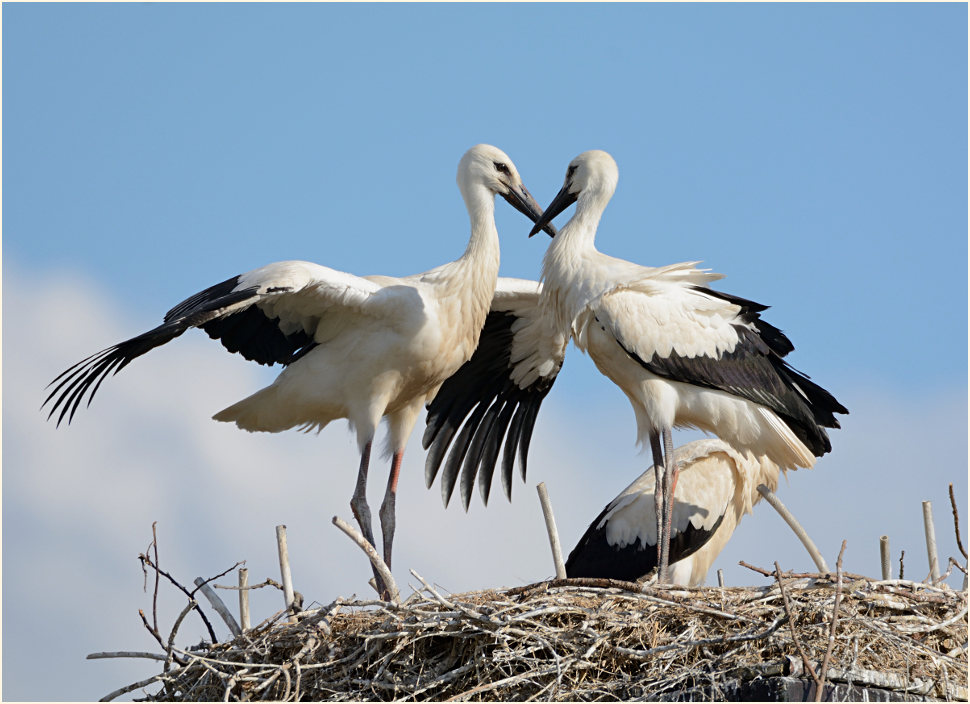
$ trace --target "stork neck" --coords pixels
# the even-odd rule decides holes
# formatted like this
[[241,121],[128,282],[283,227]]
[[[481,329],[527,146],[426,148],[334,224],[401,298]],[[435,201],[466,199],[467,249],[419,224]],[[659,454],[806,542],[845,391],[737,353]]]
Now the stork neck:
[[472,259],[476,260],[493,258],[498,259],[498,248],[499,240],[494,218],[495,196],[483,186],[478,186],[468,190],[468,192],[463,191],[463,195],[469,216],[471,228],[470,238],[462,259]]

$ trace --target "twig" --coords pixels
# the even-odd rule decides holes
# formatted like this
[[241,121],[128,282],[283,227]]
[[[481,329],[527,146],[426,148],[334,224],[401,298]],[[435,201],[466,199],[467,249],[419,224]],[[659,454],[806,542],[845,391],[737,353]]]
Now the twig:
[[157,681],[161,675],[156,675],[154,676],[115,690],[98,701],[102,702],[108,702],[131,691],[147,686]]
[[164,642],[160,634],[148,621],[143,610],[139,609],[138,613],[145,627],[149,632],[163,648],[165,647]]
[[358,545],[365,553],[373,566],[377,570],[389,592],[390,600],[396,603],[400,601],[398,588],[390,571],[386,564],[371,544],[352,526],[335,515],[331,521]]
[[777,560],[775,563],[775,576],[779,585],[793,640],[800,654],[806,670],[807,670],[816,684],[817,689],[821,689],[821,683],[797,636],[794,624],[794,621],[788,596],[782,578],[782,574]]
[[553,557],[556,575],[557,579],[566,579],[566,573],[563,561],[560,541],[554,515],[546,486],[544,482],[540,482],[537,486],[538,493],[542,509]]
[[899,562],[899,578],[900,580],[904,579],[904,559],[905,551],[903,550],[900,555]]
[[163,672],[167,672],[175,659],[174,646],[175,637],[180,626],[186,616],[198,604],[194,599],[190,599],[174,623],[169,637],[166,649],[167,655]]
[[[294,598],[286,537],[286,529],[285,525],[276,525],[276,531],[281,577],[283,585],[285,608],[289,610],[293,607]],[[296,623],[295,618],[291,616],[289,623]]]
[[940,575],[934,524],[933,525],[932,506],[930,501],[922,502],[925,535],[931,581],[936,582]]
[[954,527],[958,548],[965,559],[968,559],[968,555],[967,551],[963,545],[961,536],[959,516],[957,506],[954,495],[953,484],[949,483],[949,497],[951,502],[952,512],[954,520]]
[[[822,674],[822,682],[816,691],[815,702],[821,702],[826,676],[831,655],[834,645],[836,628],[838,620],[839,609],[842,593],[842,570],[843,554],[846,547],[846,540],[843,540],[839,555],[837,561],[837,569],[836,594],[830,626],[829,636],[827,649],[823,659],[821,668]],[[886,553],[887,557],[884,568],[884,572],[888,572],[888,544]]]
[[887,580],[891,578],[890,553],[889,538],[887,534],[880,537],[880,547],[881,569],[882,579]]
[[821,573],[829,573],[830,571],[823,557],[802,526],[788,509],[766,485],[761,484],[756,489],[790,526],[809,553],[816,566]]
[[221,616],[231,632],[236,637],[240,636],[242,632],[238,624],[225,604],[206,581],[199,577],[194,580],[194,583],[208,600],[217,613]]
[[[145,554],[138,556],[143,564],[146,564],[168,580],[172,584],[186,595],[189,599],[193,599],[195,590],[190,591],[165,571],[160,569],[157,565],[152,563],[150,558]],[[212,643],[214,644],[219,642],[215,635],[214,629],[205,614],[198,605],[194,608],[205,625],[209,634]],[[142,614],[143,622],[144,620],[147,628],[148,626],[147,622]],[[217,575],[213,580],[222,575]]]
[[718,569],[717,574],[718,586],[723,588],[725,586],[724,581],[724,574],[723,569]]
[[238,572],[239,588],[239,592],[238,596],[240,613],[241,629],[244,633],[251,628],[249,599],[248,578],[248,568],[240,568]]
[[[159,587],[159,574],[157,569],[155,575],[152,607],[153,613],[153,625],[156,631],[158,631],[157,603]],[[157,541],[157,534],[156,529],[157,525],[157,521],[153,521],[152,528],[152,545],[155,557],[155,565],[159,564]]]
[[742,560],[738,564],[746,568],[759,573],[765,576],[773,576],[772,572],[768,571],[750,564]]
[[164,661],[167,656],[156,653],[139,651],[118,651],[116,652],[98,652],[87,654],[86,659],[90,660],[116,658],[143,658]]
[[953,557],[948,558],[951,568],[955,567],[965,575],[969,574],[968,573],[968,568],[961,565],[957,562]]
[[643,593],[643,585],[635,582],[605,578],[568,578],[564,580],[550,580],[516,587],[506,590],[507,596],[513,596],[539,590],[547,590],[554,587],[569,586],[600,588],[612,588],[639,593]]

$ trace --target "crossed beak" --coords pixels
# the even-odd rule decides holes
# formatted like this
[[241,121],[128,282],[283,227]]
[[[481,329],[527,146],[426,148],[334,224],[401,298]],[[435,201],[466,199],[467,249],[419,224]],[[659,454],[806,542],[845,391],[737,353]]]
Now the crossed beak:
[[501,194],[504,199],[517,210],[527,216],[536,224],[533,234],[542,228],[552,238],[558,233],[556,229],[549,221],[550,217],[540,223],[544,216],[541,208],[523,184],[517,185],[510,185],[508,193]]
[[569,193],[568,182],[563,187],[548,206],[544,213],[535,221],[535,225],[529,233],[529,237],[535,235],[541,229],[547,232],[550,236],[554,236],[555,230],[551,232],[547,229],[552,227],[551,220],[572,204],[577,200],[577,195]]

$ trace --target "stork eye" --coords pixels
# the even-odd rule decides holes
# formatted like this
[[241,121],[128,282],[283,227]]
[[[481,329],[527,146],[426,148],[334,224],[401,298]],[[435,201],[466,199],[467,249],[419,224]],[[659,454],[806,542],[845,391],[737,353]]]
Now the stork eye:
[[570,165],[567,170],[566,178],[569,179],[573,176],[578,167],[578,165]]
[[504,174],[509,175],[510,173],[509,167],[505,164],[501,162],[493,162],[494,166],[499,172]]

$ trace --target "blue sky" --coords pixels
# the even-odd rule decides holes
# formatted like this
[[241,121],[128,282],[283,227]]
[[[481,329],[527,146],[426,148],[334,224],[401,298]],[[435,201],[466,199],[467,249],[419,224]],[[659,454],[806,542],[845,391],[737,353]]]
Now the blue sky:
[[[195,334],[139,360],[105,385],[98,400],[73,426],[54,431],[37,411],[46,382],[83,356],[154,326],[168,308],[196,290],[272,261],[303,258],[355,273],[410,274],[458,257],[468,237],[467,218],[454,181],[458,158],[471,145],[487,141],[507,151],[542,206],[559,190],[568,160],[588,148],[606,149],[620,164],[620,186],[599,227],[599,249],[649,266],[694,259],[728,276],[715,287],[773,306],[765,315],[796,343],[791,362],[831,391],[853,412],[833,435],[834,452],[778,489],[833,561],[842,536],[851,540],[846,562],[860,572],[878,572],[875,536],[887,531],[912,556],[920,550],[920,499],[934,499],[938,534],[952,541],[945,482],[967,496],[967,8],[966,4],[267,5],[265,4],[6,4],[3,8],[4,635],[14,643],[33,637],[39,605],[56,602],[66,586],[53,564],[77,566],[102,619],[88,622],[69,608],[58,618],[79,633],[57,653],[74,686],[39,682],[24,655],[4,650],[4,698],[96,698],[124,683],[127,665],[83,662],[92,650],[147,649],[135,613],[144,603],[134,555],[144,548],[152,519],[169,520],[168,554],[201,574],[215,573],[238,559],[264,560],[271,577],[273,524],[285,522],[315,536],[305,569],[346,540],[328,525],[352,492],[353,444],[342,430],[328,429],[318,438],[245,435],[209,421],[211,414],[272,379]],[[423,575],[456,589],[529,582],[551,573],[541,532],[510,565],[511,530],[542,530],[531,485],[548,482],[569,548],[595,514],[647,464],[634,452],[633,416],[625,399],[574,349],[540,417],[527,486],[519,485],[511,507],[500,497],[485,511],[441,511],[435,491],[424,490],[417,436],[406,457],[398,512],[429,524],[398,532],[402,573],[446,532],[454,551],[481,540],[481,574],[432,561]],[[776,516],[762,505],[741,526],[720,562],[737,583],[751,579],[736,563],[778,560],[807,568]],[[526,238],[528,222],[501,202],[497,206],[505,276],[537,277],[545,241]],[[302,589],[322,601],[362,588],[367,566],[347,547],[348,576],[311,571]],[[239,539],[224,529],[234,513],[218,499],[235,471],[249,478],[249,527],[266,545]],[[326,505],[302,498],[285,511],[265,511],[259,495],[283,476]],[[50,576],[44,588],[20,588],[10,577],[28,569]],[[10,528],[13,521],[38,526],[30,535]],[[352,467],[320,471],[338,456]]]

